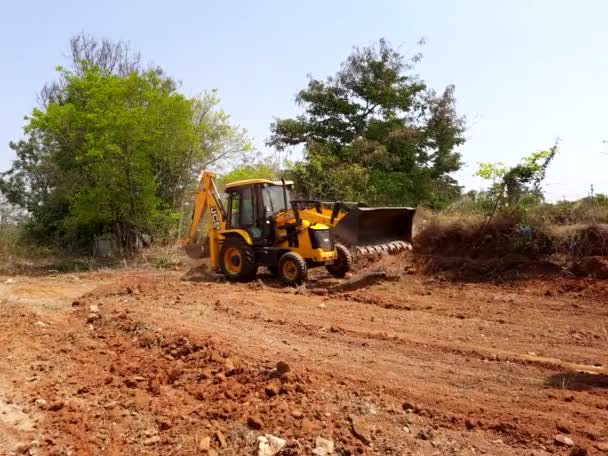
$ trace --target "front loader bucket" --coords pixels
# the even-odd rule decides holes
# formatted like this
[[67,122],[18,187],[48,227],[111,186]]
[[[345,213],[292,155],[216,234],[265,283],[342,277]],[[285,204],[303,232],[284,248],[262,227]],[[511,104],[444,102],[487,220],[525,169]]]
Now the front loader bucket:
[[411,248],[413,221],[416,209],[404,207],[391,207],[377,208],[357,207],[352,209],[341,219],[333,230],[334,237],[352,247],[357,247],[356,252],[361,254],[374,253],[391,253]]

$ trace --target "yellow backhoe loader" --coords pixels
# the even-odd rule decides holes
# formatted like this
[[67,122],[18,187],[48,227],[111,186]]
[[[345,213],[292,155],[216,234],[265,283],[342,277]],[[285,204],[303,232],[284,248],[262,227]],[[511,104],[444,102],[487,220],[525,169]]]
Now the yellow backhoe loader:
[[[248,281],[254,279],[260,266],[264,266],[274,273],[278,274],[283,283],[291,285],[298,284],[305,280],[309,268],[323,266],[335,277],[344,277],[352,265],[352,253],[360,255],[392,253],[408,248],[412,233],[412,222],[415,210],[410,208],[384,208],[350,207],[343,203],[291,199],[292,182],[275,182],[264,179],[253,179],[234,182],[224,186],[228,201],[225,207],[216,187],[213,173],[205,170],[201,177],[196,197],[192,220],[187,238],[182,242],[187,255],[193,258],[210,257],[212,266],[223,273],[229,281]],[[207,240],[199,242],[199,227],[202,218],[208,212],[211,220]]]

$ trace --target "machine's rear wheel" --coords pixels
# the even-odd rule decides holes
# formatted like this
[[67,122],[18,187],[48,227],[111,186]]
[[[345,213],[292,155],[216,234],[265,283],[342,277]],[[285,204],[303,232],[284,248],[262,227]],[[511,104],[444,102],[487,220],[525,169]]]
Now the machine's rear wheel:
[[222,243],[222,247],[220,251],[220,267],[222,272],[228,280],[246,282],[254,279],[257,273],[257,266],[255,262],[255,256],[253,248],[250,246],[240,237],[233,236],[228,238]]
[[307,266],[305,261],[302,256],[294,252],[287,252],[281,256],[278,266],[278,273],[282,282],[288,285],[297,285],[301,283],[305,280],[307,273]]
[[338,255],[336,259],[333,264],[329,264],[325,267],[332,276],[337,278],[341,278],[345,277],[346,273],[350,271],[352,267],[352,256],[350,252],[344,245],[340,244],[336,244],[335,247]]

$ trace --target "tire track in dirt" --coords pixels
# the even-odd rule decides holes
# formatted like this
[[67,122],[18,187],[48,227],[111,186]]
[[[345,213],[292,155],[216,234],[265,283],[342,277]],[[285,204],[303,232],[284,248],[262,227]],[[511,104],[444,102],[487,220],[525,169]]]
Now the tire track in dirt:
[[[457,410],[460,417],[483,410],[482,416],[495,422],[485,425],[506,434],[522,434],[522,429],[538,427],[536,438],[546,440],[554,429],[555,414],[554,405],[540,411],[529,407],[525,402],[518,404],[501,398],[508,386],[528,384],[537,389],[543,387],[544,379],[560,367],[559,362],[549,362],[545,360],[527,359],[525,355],[503,350],[506,359],[499,363],[478,363],[472,366],[469,359],[465,373],[459,372],[465,358],[475,358],[484,362],[485,352],[476,347],[464,350],[450,345],[426,343],[422,340],[403,339],[373,335],[367,331],[344,330],[344,324],[337,332],[321,331],[321,325],[291,323],[306,318],[302,313],[284,318],[273,320],[258,314],[260,306],[269,306],[268,314],[276,314],[285,303],[278,303],[279,299],[284,300],[286,293],[267,292],[276,299],[265,298],[262,303],[258,298],[236,299],[234,295],[220,300],[230,301],[230,306],[207,302],[203,307],[205,311],[200,311],[201,303],[186,304],[181,299],[179,306],[167,306],[162,310],[167,318],[185,319],[195,321],[199,318],[214,316],[207,324],[220,334],[233,334],[233,339],[261,341],[260,346],[285,351],[284,343],[276,343],[288,333],[299,338],[298,344],[291,339],[288,346],[297,347],[299,355],[316,363],[322,369],[338,370],[345,375],[361,377],[362,373],[348,368],[353,356],[347,355],[350,348],[361,344],[360,338],[383,342],[382,347],[376,347],[367,356],[359,350],[356,357],[360,364],[375,364],[372,369],[368,367],[366,380],[372,379],[379,370],[383,373],[379,383],[395,384],[406,377],[410,385],[422,391],[431,389],[430,396],[443,395],[450,398],[466,395],[466,401],[445,401],[436,405],[438,410]],[[475,389],[484,383],[492,385],[493,389],[480,393]],[[429,372],[442,372],[448,371],[452,376],[442,375],[429,379]],[[547,396],[531,396],[529,400],[547,401]],[[493,410],[485,411],[482,405],[493,401]],[[419,398],[424,401],[431,402],[428,394],[420,394]],[[312,297],[295,295],[300,300],[308,302]],[[514,361],[518,361],[521,365],[519,369],[508,365]],[[505,419],[513,419],[514,424],[505,427]],[[587,410],[578,410],[584,419],[588,417]],[[517,424],[523,413],[525,419],[523,425]],[[254,330],[242,329],[237,333],[238,328],[249,327],[253,324]],[[438,389],[433,392],[428,380]],[[196,308],[201,315],[197,316],[191,309]],[[307,305],[306,309],[309,313],[314,306]],[[381,357],[384,352],[391,354],[385,358]],[[579,406],[583,409],[587,407],[582,401]],[[351,338],[344,339],[343,331]],[[237,295],[243,287],[237,286]],[[471,379],[467,388],[467,377]],[[453,389],[445,391],[451,384]],[[207,293],[213,297],[213,290]],[[332,363],[322,363],[329,359]],[[509,376],[512,369],[516,373]]]
[[[25,367],[10,366],[21,380],[12,390],[24,394],[27,411],[43,414],[40,432],[52,441],[43,448],[78,448],[78,454],[124,454],[193,454],[195,433],[213,432],[219,425],[229,442],[228,447],[217,447],[221,454],[242,454],[254,448],[256,432],[247,427],[247,413],[260,413],[268,432],[300,441],[308,455],[316,435],[323,434],[350,451],[366,454],[523,454],[570,453],[553,442],[557,421],[570,432],[570,438],[593,454],[608,436],[604,423],[608,421],[608,394],[603,375],[591,374],[587,361],[605,362],[604,340],[596,338],[598,320],[606,309],[586,302],[582,308],[573,307],[570,298],[544,297],[539,289],[525,294],[509,288],[510,296],[487,297],[488,293],[498,294],[496,287],[474,285],[463,292],[458,285],[423,283],[416,278],[343,295],[324,296],[321,289],[277,289],[271,281],[242,285],[183,282],[175,272],[127,272],[106,274],[105,284],[76,299],[76,310],[61,292],[52,306],[39,306],[31,299],[2,309],[5,333],[1,350],[15,349]],[[273,380],[263,376],[280,360],[288,362],[305,392],[291,391],[269,397],[266,390]],[[351,433],[350,414],[362,417],[372,436],[372,446],[364,445]],[[56,413],[35,405],[38,397],[49,403],[64,402]],[[240,373],[227,376],[226,358],[239,365]],[[303,418],[293,418],[292,411],[298,408],[313,425],[310,429],[303,426]],[[100,308],[100,318],[90,316],[89,305]],[[177,381],[170,382],[174,368],[181,370]],[[369,303],[355,302],[359,296],[369,296]],[[580,337],[570,345],[573,328]],[[207,366],[213,371],[209,379],[204,378]],[[574,319],[568,313],[568,308],[576,309]],[[36,325],[42,315],[46,326]],[[294,446],[292,454],[304,454]]]

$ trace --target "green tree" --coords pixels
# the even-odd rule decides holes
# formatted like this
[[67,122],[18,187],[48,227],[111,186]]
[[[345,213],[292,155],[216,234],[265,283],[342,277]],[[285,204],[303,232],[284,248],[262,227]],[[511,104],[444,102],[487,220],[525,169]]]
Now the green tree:
[[267,161],[259,161],[252,163],[236,167],[221,176],[220,186],[236,181],[250,179],[254,179],[258,178],[272,180],[277,179],[277,168],[274,163]]
[[524,212],[527,208],[538,204],[544,201],[544,196],[542,190],[542,183],[545,177],[547,168],[554,158],[558,151],[558,142],[554,146],[546,150],[535,152],[525,157],[515,166],[508,168],[502,162],[494,163],[487,162],[479,163],[479,168],[475,175],[484,179],[491,181],[491,185],[487,192],[492,203],[488,207],[488,214],[491,218],[497,210],[505,211],[512,214]]
[[172,174],[178,174],[183,155],[196,146],[196,136],[192,121],[192,102],[174,91],[166,79],[153,70],[141,74],[133,73],[125,77],[104,74],[97,65],[83,68],[81,76],[63,70],[65,101],[61,103],[50,103],[46,110],[35,109],[25,132],[41,132],[50,147],[48,165],[54,165],[59,172],[60,185],[54,188],[55,197],[62,199],[67,212],[58,220],[61,233],[75,240],[88,240],[96,233],[112,231],[130,247],[137,232],[163,233],[175,217],[174,191],[168,184],[172,182]]
[[[159,68],[141,69],[138,58],[132,61],[127,48],[104,41],[98,46],[95,41],[72,40],[71,45],[74,61],[71,69],[59,69],[58,82],[44,86],[41,106],[29,117],[24,139],[10,145],[17,157],[11,169],[0,177],[0,190],[11,203],[26,209],[30,214],[29,232],[37,241],[67,245],[88,245],[96,235],[112,232],[130,249],[138,233],[147,232],[162,239],[179,230],[185,202],[193,197],[193,189],[201,169],[207,166],[219,167],[238,155],[246,154],[252,150],[245,131],[231,124],[229,116],[218,107],[219,99],[215,92],[207,92],[194,99],[187,98],[178,92],[178,85]],[[82,56],[90,58],[94,63],[83,60]]]
[[216,90],[204,92],[192,100],[192,121],[196,137],[196,144],[190,148],[181,156],[179,166],[170,168],[174,171],[166,176],[166,181],[163,187],[168,193],[165,198],[172,200],[174,209],[179,209],[179,219],[175,235],[179,238],[184,234],[185,223],[192,211],[192,200],[198,184],[198,177],[201,171],[208,168],[221,172],[239,162],[246,162],[251,159],[254,149],[245,129],[240,128],[232,123],[229,115],[219,107],[220,101]]
[[450,173],[461,168],[460,154],[454,149],[464,142],[464,120],[455,113],[454,87],[449,85],[439,96],[411,71],[419,56],[408,60],[382,39],[375,45],[354,50],[335,75],[323,81],[311,78],[307,87],[297,94],[296,103],[304,109],[302,114],[294,118],[276,120],[271,126],[271,134],[268,144],[282,150],[291,146],[304,145],[304,160],[294,164],[291,175],[304,195],[340,199],[364,199],[373,204],[407,204],[428,203],[439,207],[461,192]]

